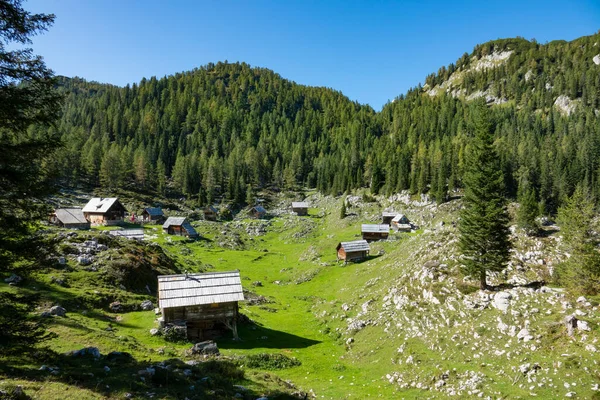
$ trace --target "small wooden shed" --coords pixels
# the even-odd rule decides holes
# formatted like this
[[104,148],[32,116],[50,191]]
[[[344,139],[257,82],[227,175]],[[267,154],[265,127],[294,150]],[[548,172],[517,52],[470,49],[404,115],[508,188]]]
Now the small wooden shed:
[[117,198],[107,198],[97,197],[90,200],[82,210],[85,217],[93,225],[115,225],[119,224],[123,221],[126,211],[127,211]]
[[186,236],[191,238],[195,238],[199,236],[196,230],[190,224],[185,217],[169,217],[164,223],[162,227],[164,232],[170,235]]
[[265,217],[266,215],[266,211],[262,206],[258,205],[253,207],[252,207],[249,212],[249,215],[253,218],[260,219]]
[[81,208],[59,208],[54,211],[50,218],[50,222],[61,227],[73,229],[90,229],[90,223],[85,217],[83,212]]
[[356,240],[358,241],[344,242],[340,242],[336,248],[337,252],[337,259],[347,261],[357,261],[365,258],[368,256],[370,249],[368,242],[365,240]]
[[204,214],[204,219],[208,221],[216,221],[218,216],[218,212],[217,208],[211,205],[207,207],[203,210]]
[[388,238],[389,234],[390,226],[387,224],[362,224],[361,233],[362,231],[362,238],[365,240],[384,240]]
[[292,211],[296,213],[299,216],[304,216],[308,215],[308,210],[309,206],[307,202],[292,202]]
[[396,217],[398,213],[394,211],[383,211],[382,214],[382,224],[386,224],[391,225],[392,220]]
[[164,220],[164,214],[162,208],[158,207],[148,207],[143,210],[142,215],[142,221],[145,223],[155,222],[156,223],[163,222]]
[[409,219],[403,214],[398,214],[397,216],[392,219],[392,223],[391,226],[394,231],[405,232],[410,232],[412,228],[412,226],[410,223]]
[[234,338],[238,338],[236,322],[238,315],[238,301],[244,301],[244,296],[239,271],[230,271],[228,272],[217,272],[158,276],[158,305],[161,312],[161,324],[175,323],[179,324],[184,323],[187,328],[187,335],[189,339],[199,341],[213,339],[221,335],[225,327],[232,330]]

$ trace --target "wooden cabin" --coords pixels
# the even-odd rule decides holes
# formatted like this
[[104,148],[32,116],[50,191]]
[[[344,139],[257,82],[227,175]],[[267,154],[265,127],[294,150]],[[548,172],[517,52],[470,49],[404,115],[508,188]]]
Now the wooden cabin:
[[386,224],[391,225],[392,220],[396,217],[398,213],[393,211],[383,211],[382,214],[382,224]]
[[203,210],[204,214],[204,219],[208,221],[216,221],[218,216],[218,212],[217,208],[211,205],[207,207]]
[[142,221],[145,223],[159,223],[164,221],[164,214],[162,208],[158,207],[148,207],[143,209],[142,216]]
[[340,242],[336,248],[337,252],[337,257],[338,261],[343,259],[345,262],[352,261],[357,261],[365,258],[368,256],[370,249],[369,245],[366,240],[356,240],[358,241],[344,242]]
[[90,229],[90,223],[85,217],[83,212],[81,208],[61,208],[55,210],[53,214],[50,217],[50,222],[58,226],[71,229]]
[[127,211],[117,198],[105,198],[99,197],[97,198],[92,198],[82,210],[85,217],[93,225],[116,225],[123,222],[126,211]]
[[196,230],[190,224],[185,217],[169,217],[165,222],[162,227],[164,232],[170,235],[174,235],[185,236],[192,238],[196,238],[199,236]]
[[378,240],[384,240],[388,238],[389,234],[390,226],[387,224],[362,224],[361,232],[363,240],[369,240],[367,241]]
[[391,228],[395,231],[404,232],[410,232],[412,228],[412,226],[410,222],[406,216],[402,214],[398,214],[392,220]]
[[262,206],[258,205],[253,207],[252,207],[249,212],[250,217],[257,219],[260,219],[265,217],[266,215],[266,211]]
[[238,338],[236,322],[238,315],[238,301],[244,301],[244,296],[239,271],[232,271],[228,272],[216,272],[158,276],[158,305],[161,312],[160,322],[162,326],[172,323],[186,325],[188,339],[196,341],[201,341],[215,338],[221,336],[225,328],[232,330],[234,338]]
[[307,202],[292,202],[292,211],[298,215],[299,216],[304,216],[308,215],[308,210],[309,206]]

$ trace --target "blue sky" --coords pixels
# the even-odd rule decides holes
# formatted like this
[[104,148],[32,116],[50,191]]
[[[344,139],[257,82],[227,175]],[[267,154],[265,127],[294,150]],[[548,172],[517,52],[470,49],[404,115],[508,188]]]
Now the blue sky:
[[331,87],[362,103],[368,103],[378,110],[386,103],[424,80],[426,75],[456,60],[465,52],[471,52],[476,44],[499,38],[521,36],[541,43],[558,39],[571,40],[600,30],[600,0],[544,1],[539,0],[419,1],[322,1],[135,0],[30,0],[23,3],[26,10],[56,14],[57,19],[50,31],[34,39],[34,49],[57,74],[122,85],[139,81],[144,77],[168,75],[218,61],[243,61],[255,66],[266,67],[299,84]]

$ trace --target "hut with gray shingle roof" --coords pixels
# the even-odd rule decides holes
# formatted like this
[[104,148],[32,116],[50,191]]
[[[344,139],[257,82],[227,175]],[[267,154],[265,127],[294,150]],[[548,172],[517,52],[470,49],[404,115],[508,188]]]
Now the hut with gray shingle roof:
[[259,205],[252,207],[249,212],[249,214],[252,218],[259,219],[263,218],[265,217],[267,212],[265,208]]
[[199,236],[196,230],[190,224],[185,217],[169,217],[164,223],[162,227],[164,232],[170,235],[174,235],[185,236],[192,238],[196,238]]
[[158,305],[161,312],[161,324],[185,324],[188,338],[192,340],[206,340],[220,336],[225,328],[231,329],[235,338],[237,338],[237,331],[236,322],[238,314],[238,301],[244,301],[244,296],[239,271],[230,271],[228,272],[220,272],[168,275],[158,276]]
[[218,212],[217,208],[211,205],[211,206],[206,207],[203,211],[204,215],[204,219],[208,221],[216,221],[218,216]]
[[351,261],[357,261],[365,258],[368,256],[370,249],[368,242],[365,240],[356,240],[358,241],[344,242],[340,242],[336,248],[338,260]]
[[362,224],[361,232],[363,240],[384,240],[388,238],[389,234],[390,226],[387,224]]
[[296,213],[299,216],[304,216],[308,215],[308,210],[309,206],[308,202],[292,202],[292,211]]
[[85,217],[83,212],[81,208],[59,208],[54,211],[50,218],[50,222],[61,227],[73,229],[90,229],[90,223]]
[[143,222],[148,223],[153,222],[158,223],[164,221],[164,214],[162,208],[158,207],[148,207],[143,210],[142,214],[142,218]]

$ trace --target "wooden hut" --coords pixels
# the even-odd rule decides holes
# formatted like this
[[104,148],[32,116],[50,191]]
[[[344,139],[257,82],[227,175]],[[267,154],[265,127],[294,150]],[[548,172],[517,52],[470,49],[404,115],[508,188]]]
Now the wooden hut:
[[292,202],[292,211],[296,213],[299,216],[304,216],[308,215],[308,210],[309,206],[307,202]]
[[213,205],[206,207],[203,212],[204,212],[204,219],[208,221],[216,221],[218,216],[218,210]]
[[196,230],[190,224],[185,217],[169,217],[164,223],[162,227],[164,232],[170,235],[174,235],[185,236],[192,238],[196,238],[199,236]]
[[93,225],[115,225],[123,222],[126,210],[117,198],[105,198],[100,197],[96,198],[92,198],[82,210],[85,217]]
[[398,214],[397,216],[392,219],[392,223],[391,226],[394,231],[405,232],[410,232],[412,228],[412,226],[410,222],[406,216],[402,214]]
[[253,207],[252,207],[249,212],[249,214],[252,218],[259,219],[264,218],[266,215],[266,211],[262,206],[258,205]]
[[50,222],[61,227],[72,229],[90,229],[90,223],[85,217],[83,212],[81,208],[59,208],[61,209],[56,209],[50,218]]
[[363,240],[382,240],[388,239],[390,226],[387,224],[362,224],[362,228],[361,230]]
[[383,211],[382,214],[382,224],[386,224],[391,225],[392,220],[396,217],[398,213],[393,211]]
[[231,271],[229,272],[217,272],[158,276],[158,305],[161,312],[161,324],[184,324],[187,328],[187,335],[190,340],[201,341],[215,338],[221,335],[224,327],[232,330],[234,338],[238,338],[236,323],[238,312],[238,300],[243,302],[244,298],[239,271]]
[[368,256],[370,249],[369,245],[366,240],[356,240],[358,241],[344,242],[340,242],[336,248],[338,260],[351,261],[357,261],[365,258]]
[[158,207],[148,207],[143,209],[142,216],[142,221],[145,223],[159,223],[164,221],[164,214],[162,208]]

